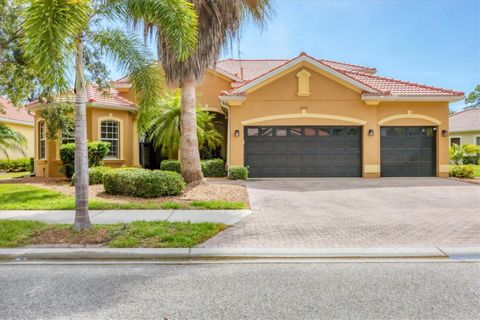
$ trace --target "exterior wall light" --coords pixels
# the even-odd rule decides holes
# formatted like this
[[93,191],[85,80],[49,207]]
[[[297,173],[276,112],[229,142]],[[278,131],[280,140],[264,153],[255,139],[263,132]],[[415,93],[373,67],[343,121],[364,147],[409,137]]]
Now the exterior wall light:
[[240,134],[239,130],[235,130],[234,132],[234,136],[237,137],[241,136],[240,135]]
[[446,130],[442,130],[442,137],[448,137],[448,131]]
[[369,129],[368,134],[368,136],[374,136],[374,130],[373,129]]

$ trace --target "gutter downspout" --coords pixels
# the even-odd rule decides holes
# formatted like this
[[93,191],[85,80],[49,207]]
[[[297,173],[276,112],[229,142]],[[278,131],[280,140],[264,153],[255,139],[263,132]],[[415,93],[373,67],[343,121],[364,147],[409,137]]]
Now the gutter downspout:
[[226,160],[227,168],[227,172],[230,167],[230,161],[231,157],[230,152],[231,147],[230,138],[231,119],[230,114],[230,107],[225,102],[220,99],[220,103],[221,107],[226,109],[227,111],[227,156],[227,162]]

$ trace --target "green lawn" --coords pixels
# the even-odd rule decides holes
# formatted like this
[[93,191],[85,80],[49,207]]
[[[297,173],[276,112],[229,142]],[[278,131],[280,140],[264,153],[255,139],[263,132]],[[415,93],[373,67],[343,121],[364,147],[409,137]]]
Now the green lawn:
[[30,174],[30,172],[10,172],[6,173],[4,172],[0,172],[0,180],[4,180],[14,178],[25,176]]
[[207,240],[221,231],[225,230],[226,226],[222,224],[208,223],[170,222],[161,221],[151,222],[139,221],[126,224],[100,225],[95,225],[89,230],[81,232],[73,231],[70,225],[51,225],[40,222],[30,221],[0,220],[0,248],[20,247],[35,244],[97,244],[114,248],[128,248],[141,247],[164,248],[192,247]]
[[[480,177],[480,165],[470,165],[474,167],[474,176],[476,177]],[[450,167],[453,167],[453,165],[450,165]]]
[[[20,184],[0,184],[0,210],[67,210],[75,208],[74,196],[66,196],[61,193],[33,186]],[[155,202],[150,200],[146,200],[141,202],[119,203],[115,203],[102,200],[90,200],[89,204],[89,208],[93,210],[124,209],[241,209],[246,208],[244,204],[240,202],[212,201],[194,201],[190,203],[164,202]]]

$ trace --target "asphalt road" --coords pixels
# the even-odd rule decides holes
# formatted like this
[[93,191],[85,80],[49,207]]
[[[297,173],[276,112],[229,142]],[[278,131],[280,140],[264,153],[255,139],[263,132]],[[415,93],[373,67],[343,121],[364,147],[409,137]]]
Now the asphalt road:
[[329,263],[307,264],[245,264],[165,265],[0,265],[0,318],[6,319],[346,319],[478,319],[480,312],[480,263],[424,263]]

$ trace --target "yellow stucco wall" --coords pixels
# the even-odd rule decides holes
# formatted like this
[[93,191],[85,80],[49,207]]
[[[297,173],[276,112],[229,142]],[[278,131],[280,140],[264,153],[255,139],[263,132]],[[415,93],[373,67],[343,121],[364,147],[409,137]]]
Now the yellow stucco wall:
[[[247,94],[246,100],[241,106],[230,106],[231,125],[230,130],[231,141],[230,154],[230,166],[244,165],[244,127],[248,125],[355,125],[363,127],[363,148],[362,152],[363,172],[363,177],[378,177],[380,173],[380,126],[415,126],[425,125],[438,127],[437,142],[437,176],[448,176],[448,138],[441,137],[440,131],[448,129],[448,102],[382,102],[377,105],[366,105],[361,99],[360,93],[331,78],[305,66],[301,66],[292,69],[273,81]],[[310,96],[297,96],[298,84],[296,74],[304,68],[311,74],[310,83]],[[380,125],[379,121],[391,116],[393,119]],[[368,136],[368,129],[374,129],[375,136]],[[239,138],[233,135],[237,129],[240,133]]]
[[[2,121],[0,118],[0,123],[4,124],[13,130],[18,132],[23,135],[26,139],[28,144],[24,147],[25,155],[20,152],[16,151],[8,151],[9,159],[15,159],[29,157],[29,158],[34,156],[34,127],[31,125],[27,125],[15,123],[12,123],[8,121]],[[6,159],[5,154],[0,154],[0,159]]]
[[[135,113],[127,111],[114,110],[89,107],[87,110],[87,139],[90,141],[96,141],[100,140],[100,122],[103,120],[114,120],[120,122],[120,155],[119,159],[105,159],[104,164],[112,167],[133,166],[139,166],[138,155],[138,138],[136,132]],[[55,141],[47,141],[46,159],[38,159],[38,134],[36,134],[35,141],[35,169],[37,176],[46,177],[63,177],[60,171],[61,163],[58,152],[59,148],[59,142]],[[38,128],[38,122],[42,120],[37,112],[35,115],[36,128]]]

